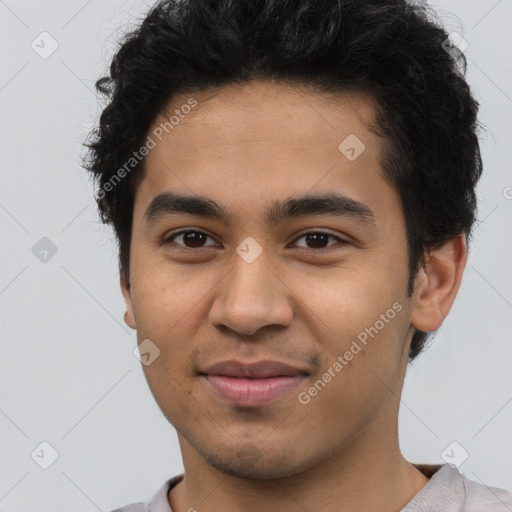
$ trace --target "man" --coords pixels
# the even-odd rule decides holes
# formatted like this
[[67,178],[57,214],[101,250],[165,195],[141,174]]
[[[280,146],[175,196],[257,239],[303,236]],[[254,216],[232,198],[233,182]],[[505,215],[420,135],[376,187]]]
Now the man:
[[137,30],[128,35],[111,63],[110,76],[99,80],[96,87],[110,99],[91,142],[87,167],[98,180],[97,199],[103,221],[112,223],[119,241],[121,286],[126,306],[125,322],[136,330],[146,378],[160,409],[177,430],[185,472],[164,483],[149,504],[135,504],[119,509],[124,512],[301,511],[465,511],[512,510],[512,493],[467,480],[455,467],[412,464],[401,455],[398,439],[399,400],[407,367],[449,313],[461,283],[476,208],[475,187],[482,170],[477,134],[477,105],[458,66],[466,60],[424,8],[401,0],[237,0],[176,0],[157,3]]

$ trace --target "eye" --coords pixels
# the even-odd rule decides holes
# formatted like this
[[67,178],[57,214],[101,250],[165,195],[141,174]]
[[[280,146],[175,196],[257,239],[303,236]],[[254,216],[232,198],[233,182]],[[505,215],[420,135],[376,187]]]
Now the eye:
[[330,246],[335,244],[329,244],[328,242],[329,238],[334,240],[343,244],[347,244],[348,242],[330,233],[321,231],[311,231],[304,234],[297,238],[295,243],[303,238],[306,245],[298,245],[298,247],[315,250],[323,249]]
[[[174,244],[189,249],[199,249],[209,247],[204,245],[208,238],[214,240],[213,237],[202,231],[189,229],[180,231],[172,234],[162,240],[162,245],[169,245]],[[294,243],[302,239],[306,245],[297,245],[297,247],[314,250],[320,250],[335,245],[336,241],[343,244],[347,244],[348,242],[330,233],[321,231],[310,231],[297,238]],[[329,238],[335,242],[329,243]],[[218,248],[221,244],[214,244]]]
[[178,243],[176,244],[189,249],[201,248],[206,247],[202,244],[209,238],[213,240],[213,238],[209,235],[201,231],[188,229],[190,230],[184,230],[174,233],[162,240],[162,245],[167,245],[172,243],[176,243],[175,240],[180,238],[182,243]]

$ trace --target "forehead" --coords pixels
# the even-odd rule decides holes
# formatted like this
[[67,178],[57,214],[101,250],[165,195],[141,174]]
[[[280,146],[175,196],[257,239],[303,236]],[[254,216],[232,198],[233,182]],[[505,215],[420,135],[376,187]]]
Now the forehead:
[[[243,141],[279,145],[285,143],[297,146],[302,142],[309,150],[314,147],[306,141],[332,143],[324,138],[326,133],[335,138],[344,135],[347,129],[352,129],[362,134],[368,132],[368,127],[374,124],[376,105],[374,101],[369,95],[354,92],[334,93],[323,93],[298,85],[280,84],[269,81],[254,81],[244,84],[231,84],[194,93],[183,93],[175,95],[166,105],[154,121],[150,131],[163,127],[165,132],[163,136],[172,132],[177,144],[180,137],[200,135],[204,143],[214,139],[216,143],[222,141],[231,145]],[[173,122],[165,128],[165,124],[172,116]]]
[[[236,210],[237,203],[246,210],[254,204],[290,196],[293,191],[303,194],[314,189],[322,193],[334,189],[364,203],[372,192],[378,202],[385,199],[382,188],[388,186],[380,166],[383,150],[383,140],[370,131],[375,115],[375,106],[369,97],[356,93],[329,94],[307,91],[303,88],[267,82],[252,82],[244,85],[229,85],[193,94],[180,94],[173,97],[164,110],[154,121],[147,135],[154,139],[155,146],[146,156],[144,177],[137,192],[136,203],[147,205],[157,194],[167,190],[212,197]],[[346,149],[357,151],[355,160],[354,154],[346,153]]]

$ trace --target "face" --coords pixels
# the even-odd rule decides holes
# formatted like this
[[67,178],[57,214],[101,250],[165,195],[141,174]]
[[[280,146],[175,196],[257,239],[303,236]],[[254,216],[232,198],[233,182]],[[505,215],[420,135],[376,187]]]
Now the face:
[[[142,368],[158,405],[179,434],[180,440],[212,466],[235,476],[266,479],[293,475],[339,455],[355,445],[376,446],[396,428],[398,404],[412,332],[412,306],[407,297],[408,267],[405,223],[398,194],[385,179],[381,164],[384,141],[367,130],[374,113],[371,101],[355,94],[329,97],[271,83],[254,83],[242,86],[226,86],[209,93],[176,96],[167,109],[179,111],[170,128],[160,129],[170,117],[159,116],[148,133],[156,143],[146,156],[146,173],[136,192],[130,259],[130,291],[122,281],[127,310],[126,321],[158,356]],[[282,364],[266,375],[229,376],[208,367],[225,361],[246,364],[269,361]]]

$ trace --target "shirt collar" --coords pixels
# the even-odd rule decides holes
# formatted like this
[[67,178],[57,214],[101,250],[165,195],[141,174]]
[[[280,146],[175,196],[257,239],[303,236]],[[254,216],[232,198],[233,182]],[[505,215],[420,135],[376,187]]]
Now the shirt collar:
[[[424,486],[400,512],[421,512],[433,510],[441,510],[444,512],[460,512],[465,505],[466,497],[464,482],[462,476],[457,469],[448,464],[440,465],[436,465],[414,464],[414,466],[429,478],[429,482]],[[169,505],[168,494],[173,487],[183,480],[183,473],[168,480],[161,486],[153,497],[149,505],[149,512],[173,512]]]
[[412,499],[400,512],[423,512],[433,510],[441,510],[444,512],[458,512],[462,511],[466,501],[466,495],[464,482],[462,476],[456,468],[448,464],[436,466],[423,465],[415,464],[414,466],[427,476],[432,475],[429,481]]
[[153,497],[149,505],[149,512],[173,512],[169,504],[168,495],[171,489],[176,485],[183,480],[183,473],[168,480],[161,486]]

